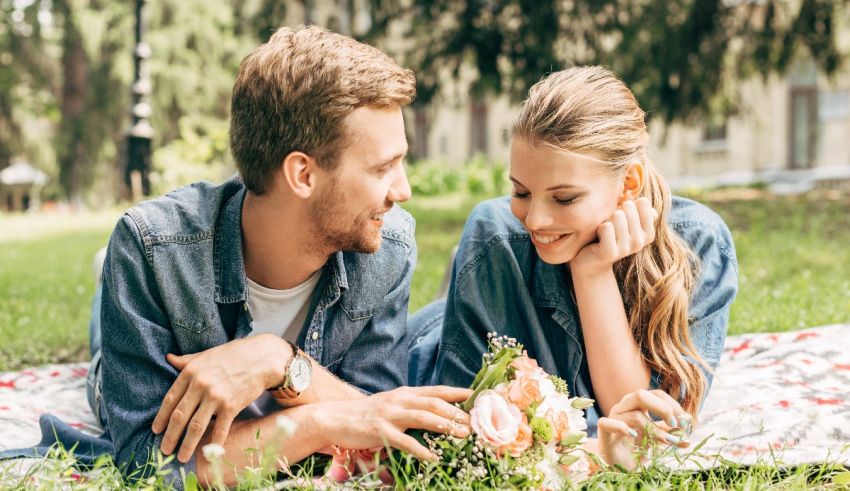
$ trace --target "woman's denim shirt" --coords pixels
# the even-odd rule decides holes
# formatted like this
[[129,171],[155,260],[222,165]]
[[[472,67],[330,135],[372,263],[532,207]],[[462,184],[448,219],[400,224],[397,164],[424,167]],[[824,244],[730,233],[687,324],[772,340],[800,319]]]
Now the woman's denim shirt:
[[[594,398],[577,308],[570,293],[571,278],[564,265],[550,265],[539,259],[527,232],[511,211],[509,198],[499,198],[480,203],[468,218],[454,263],[436,367],[436,383],[468,387],[481,365],[481,355],[487,351],[487,333],[492,332],[516,338],[547,372],[558,375],[567,381],[571,395]],[[718,215],[705,206],[691,200],[674,197],[667,223],[692,249],[701,261],[699,276],[689,309],[691,339],[703,358],[713,370],[719,361],[727,330],[730,306],[737,292],[737,261],[730,231]],[[590,436],[596,435],[596,423],[601,413],[598,403],[586,411]],[[659,385],[660,379],[654,374],[651,381],[652,388]],[[712,374],[707,373],[709,385]]]
[[[120,220],[111,236],[103,272],[102,325],[103,387],[102,414],[106,415],[107,429],[114,444],[117,464],[129,464],[128,473],[146,461],[150,451],[158,450],[164,435],[153,435],[150,426],[178,372],[164,359],[167,353],[183,354],[199,352],[251,334],[252,328],[248,307],[242,245],[241,214],[246,188],[237,178],[218,186],[208,183],[197,183],[133,207]],[[297,344],[335,375],[366,392],[390,390],[407,381],[407,351],[406,324],[409,289],[416,258],[413,218],[397,206],[385,216],[380,250],[373,254],[338,252],[329,258],[311,301],[311,309]],[[175,459],[169,465],[172,484],[180,488],[179,463]],[[195,471],[194,457],[183,467],[186,472]]]

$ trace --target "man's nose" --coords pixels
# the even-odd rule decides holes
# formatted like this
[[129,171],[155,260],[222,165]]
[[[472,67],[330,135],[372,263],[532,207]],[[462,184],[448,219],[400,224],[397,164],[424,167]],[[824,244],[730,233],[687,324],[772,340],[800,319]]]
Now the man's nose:
[[410,199],[412,194],[408,179],[407,178],[405,169],[403,164],[399,165],[389,191],[388,195],[388,199],[393,202],[404,202]]

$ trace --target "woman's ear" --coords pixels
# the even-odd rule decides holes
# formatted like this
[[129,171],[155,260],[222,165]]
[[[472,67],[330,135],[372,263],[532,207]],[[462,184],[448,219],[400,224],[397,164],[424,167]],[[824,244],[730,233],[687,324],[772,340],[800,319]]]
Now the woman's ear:
[[626,171],[623,177],[623,189],[619,200],[619,204],[627,200],[635,200],[639,197],[645,182],[645,167],[639,162],[634,162],[627,165]]
[[285,186],[294,194],[299,197],[304,198],[310,197],[315,188],[317,164],[315,159],[304,153],[299,151],[295,151],[288,154],[284,159],[280,169],[282,179]]

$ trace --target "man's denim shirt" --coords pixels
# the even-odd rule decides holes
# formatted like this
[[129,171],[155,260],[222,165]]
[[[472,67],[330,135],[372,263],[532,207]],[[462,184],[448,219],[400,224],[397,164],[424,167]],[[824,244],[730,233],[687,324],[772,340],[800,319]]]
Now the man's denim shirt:
[[[481,365],[481,355],[487,351],[487,333],[491,331],[517,339],[547,372],[559,375],[567,381],[571,395],[594,398],[578,312],[569,290],[572,279],[564,266],[548,264],[539,259],[525,229],[511,212],[509,197],[482,202],[474,209],[467,222],[454,263],[436,369],[436,383],[468,387]],[[707,207],[691,200],[674,197],[667,223],[692,249],[701,261],[699,277],[689,309],[691,339],[704,360],[714,369],[719,361],[727,330],[730,306],[737,292],[737,262],[731,234],[721,218]],[[593,437],[601,410],[597,404],[587,410],[588,432]],[[650,386],[657,387],[661,381],[654,373]],[[707,373],[709,385],[712,374]]]
[[[146,461],[150,452],[159,448],[163,435],[153,435],[150,426],[178,372],[165,360],[166,353],[185,354],[199,352],[248,335],[252,332],[242,251],[241,214],[246,188],[237,178],[223,184],[197,183],[177,190],[165,196],[134,206],[122,217],[111,236],[103,272],[102,328],[103,346],[103,405],[118,464],[129,464],[128,473]],[[413,218],[398,206],[384,216],[382,247],[375,254],[339,253],[331,256],[313,295],[310,312],[297,343],[310,356],[340,378],[369,393],[392,389],[407,382],[406,318],[410,284],[416,261]],[[178,470],[195,471],[195,458],[182,467],[175,459],[170,465],[172,484],[182,488]]]

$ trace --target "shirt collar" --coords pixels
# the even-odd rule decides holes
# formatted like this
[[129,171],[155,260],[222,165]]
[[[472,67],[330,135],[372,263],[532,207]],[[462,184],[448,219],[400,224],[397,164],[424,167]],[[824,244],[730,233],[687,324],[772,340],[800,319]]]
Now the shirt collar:
[[[247,189],[240,181],[239,190],[229,197],[223,205],[215,231],[214,240],[215,274],[216,281],[215,298],[216,303],[227,303],[244,302],[247,298],[247,291],[242,242],[241,219],[243,204]],[[336,252],[329,259],[324,268],[324,275],[330,280],[326,283],[328,290],[328,304],[335,302],[343,291],[348,289],[348,285],[343,252]]]

